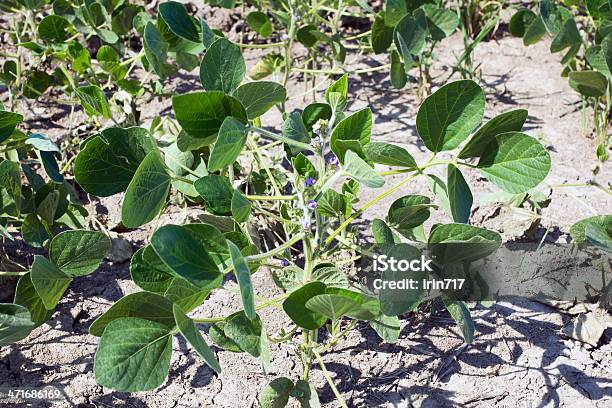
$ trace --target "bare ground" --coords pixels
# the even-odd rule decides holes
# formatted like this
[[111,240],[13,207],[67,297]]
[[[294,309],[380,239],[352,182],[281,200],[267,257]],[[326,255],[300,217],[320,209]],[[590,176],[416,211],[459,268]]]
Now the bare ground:
[[[384,344],[366,324],[361,325],[323,357],[337,384],[350,406],[419,406],[423,407],[470,406],[551,406],[612,407],[612,332],[608,329],[597,347],[588,347],[579,342],[561,337],[561,328],[573,318],[547,306],[520,298],[496,303],[491,309],[473,308],[477,338],[472,346],[465,347],[455,325],[437,304],[403,317],[400,340],[395,344]],[[49,322],[20,344],[0,349],[0,386],[40,386],[52,384],[64,387],[71,401],[56,406],[109,407],[255,407],[257,394],[271,379],[282,375],[297,379],[302,367],[287,348],[272,346],[272,368],[267,376],[262,374],[257,360],[247,355],[216,350],[223,372],[218,377],[192,353],[184,342],[176,339],[169,380],[157,391],[131,394],[112,392],[97,385],[93,375],[93,357],[98,339],[88,334],[88,326],[116,300],[136,289],[130,280],[128,263],[105,263],[95,275],[77,279]],[[558,57],[549,55],[547,42],[525,49],[518,39],[505,38],[480,45],[476,55],[484,73],[481,83],[487,92],[487,118],[512,108],[528,108],[530,115],[526,126],[527,132],[542,139],[551,152],[553,167],[546,184],[577,182],[594,178],[605,184],[612,179],[610,163],[594,177],[590,170],[597,165],[594,141],[582,134],[580,111],[575,110],[578,99],[562,77]],[[416,135],[415,118],[418,105],[413,87],[398,91],[392,89],[385,74],[351,78],[352,111],[368,105],[373,109],[375,120],[372,139],[404,144],[419,162],[428,157]],[[612,213],[612,198],[594,189],[568,188],[555,190],[532,239],[540,238],[548,228],[550,240],[566,241],[569,227],[575,220],[594,214]],[[67,114],[50,103],[33,110],[28,122],[32,129],[42,127],[55,136],[61,136],[67,127]],[[524,231],[511,228],[496,205],[476,203],[474,218],[479,224],[503,230],[505,241],[520,238]],[[214,294],[195,314],[202,317],[223,314],[240,308],[240,299],[227,291]],[[460,50],[458,37],[450,39],[439,54],[443,63],[436,66],[435,85],[444,83],[453,49]],[[418,182],[409,184],[382,205],[365,214],[365,219],[384,217],[393,197],[427,191],[425,184]],[[118,222],[118,197],[91,203],[91,208],[106,210],[105,223],[111,228]],[[338,406],[317,365],[311,374],[324,406]],[[266,269],[257,272],[256,291],[261,296],[279,295]],[[262,314],[267,330],[272,334],[289,324],[280,311],[274,310]],[[477,174],[468,173],[468,180],[476,198],[495,190]],[[146,241],[152,227],[119,234],[136,249]],[[168,104],[152,103],[144,109],[145,121],[168,109]],[[185,91],[199,88],[196,72],[176,82]],[[279,124],[277,112],[265,116],[264,125]],[[172,210],[161,222],[165,223],[180,218],[180,211]],[[363,190],[362,201],[375,197],[377,191]],[[302,84],[296,84],[292,92],[301,93]],[[389,187],[400,178],[387,180]],[[291,106],[302,106],[300,99]]]

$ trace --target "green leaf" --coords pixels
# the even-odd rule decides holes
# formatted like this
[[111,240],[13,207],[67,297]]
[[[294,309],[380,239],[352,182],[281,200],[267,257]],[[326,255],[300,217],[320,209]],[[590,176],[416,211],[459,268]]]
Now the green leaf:
[[[287,116],[283,123],[283,128],[282,135],[292,140],[301,142],[309,144],[311,140],[306,127],[302,119],[302,115],[298,111],[294,111],[287,115]],[[292,145],[288,145],[291,153],[295,155],[302,151],[302,149]]]
[[241,223],[247,221],[251,213],[252,204],[240,191],[236,189],[233,193],[231,203],[231,212],[233,217],[236,222]]
[[468,137],[471,132],[481,123],[484,114],[485,98],[482,89],[474,82],[470,80],[461,80],[446,84],[427,98],[419,109],[416,121],[417,130],[426,147],[433,152],[452,150]]
[[197,329],[192,319],[188,318],[180,307],[174,305],[173,310],[175,320],[178,328],[181,333],[198,354],[207,364],[210,367],[217,373],[221,373],[221,368],[213,352],[206,343],[201,334]]
[[15,291],[14,303],[25,307],[30,311],[32,321],[35,325],[37,327],[48,321],[54,313],[54,309],[47,310],[40,296],[34,287],[31,278],[31,273],[28,273],[20,278],[17,284]]
[[535,139],[525,134],[517,132],[510,132],[499,135],[487,146],[478,163],[478,167],[488,180],[505,191],[512,193],[526,192],[536,186],[546,178],[551,166],[550,155],[541,143]]
[[247,127],[241,122],[231,117],[226,117],[219,130],[218,136],[209,158],[208,167],[209,172],[215,172],[233,164],[240,154],[245,145],[248,133]]
[[428,247],[430,255],[438,264],[451,264],[461,262],[471,262],[485,257],[496,251],[501,246],[501,236],[496,232],[481,228],[465,224],[454,223],[436,226],[431,232],[428,241]]
[[255,119],[262,115],[277,104],[282,104],[287,99],[286,90],[282,85],[275,82],[265,81],[258,81],[243,84],[236,89],[233,96],[241,102],[245,109],[249,119]]
[[45,258],[39,255],[35,255],[33,263],[31,267],[31,279],[34,287],[41,298],[44,305],[47,310],[54,309],[73,279],[65,274]]
[[459,25],[459,20],[455,11],[444,9],[431,4],[426,4],[420,9],[424,11],[427,18],[427,25],[429,33],[434,41],[440,41],[452,35]]
[[174,278],[173,273],[157,254],[151,245],[146,245],[138,250],[133,256],[130,265],[130,271],[133,282],[143,290],[152,292],[162,294],[168,289]]
[[174,1],[167,1],[159,4],[159,13],[171,31],[179,37],[192,42],[199,43],[200,41],[200,36],[194,21],[187,12],[185,5]]
[[206,208],[211,214],[218,215],[231,215],[231,203],[234,191],[227,177],[212,174],[197,180],[194,185],[195,188],[198,193],[203,198]]
[[94,368],[96,380],[101,386],[124,392],[133,392],[151,390],[156,388],[162,384],[168,375],[172,350],[172,331],[166,326],[156,322],[133,317],[115,320],[109,324],[101,337],[95,357]]
[[371,320],[380,314],[380,308],[378,299],[353,291],[341,288],[335,288],[331,287],[326,289],[326,294],[317,295],[309,299],[306,303],[306,308],[326,316],[334,321],[339,319],[344,316],[360,320]]
[[[305,380],[301,379],[296,382],[294,389],[291,392],[291,396],[299,400],[302,408],[320,408],[321,406],[317,392],[316,387]],[[359,2],[360,0],[356,0]]]
[[296,35],[296,39],[303,45],[307,48],[311,48],[315,46],[319,40],[316,34],[317,30],[317,27],[311,24],[308,24],[298,29]]
[[224,322],[219,322],[210,327],[209,332],[209,336],[214,343],[219,347],[225,350],[233,352],[239,353],[243,351],[233,340],[226,336],[224,330],[226,323]]
[[68,39],[69,31],[73,28],[69,21],[61,16],[52,14],[43,18],[40,22],[38,28],[38,36],[44,41],[48,42],[63,43]]
[[246,17],[246,21],[250,28],[256,32],[260,35],[265,38],[269,37],[273,33],[273,28],[272,23],[266,14],[262,12],[258,11],[250,12]]
[[412,65],[412,56],[416,56],[420,55],[424,47],[427,33],[427,21],[424,13],[417,13],[414,17],[409,14],[405,15],[396,25],[394,31],[394,41],[398,51],[402,57],[406,65]]
[[111,113],[109,104],[103,91],[98,86],[92,85],[79,87],[76,91],[76,93],[86,113],[90,116],[102,116],[107,119],[111,118]]
[[395,166],[407,168],[416,169],[418,166],[412,155],[408,151],[401,147],[395,145],[382,142],[372,142],[366,146],[365,152],[369,159],[375,163],[391,166]]
[[316,201],[317,205],[316,209],[318,214],[329,217],[339,217],[344,215],[346,211],[347,205],[344,196],[332,189],[327,189]]
[[325,263],[316,266],[313,270],[311,277],[313,281],[318,281],[324,283],[328,287],[349,288],[349,281],[347,275],[336,267],[330,264]]
[[165,206],[167,197],[170,189],[171,180],[159,151],[151,151],[144,159],[138,168],[126,191],[125,197],[123,203],[121,217],[123,225],[129,228],[136,228],[149,222],[155,218]]
[[229,248],[232,261],[233,268],[239,287],[245,315],[251,320],[255,319],[256,316],[254,298],[254,292],[251,277],[251,273],[247,263],[240,250],[234,243],[228,240],[227,244]]
[[259,357],[261,353],[260,346],[260,342],[262,327],[261,321],[258,315],[255,315],[255,319],[252,320],[248,318],[244,312],[238,312],[233,315],[227,322],[224,328],[225,335],[239,346],[241,350],[247,352],[255,357]]
[[30,312],[24,307],[19,305],[0,303],[0,346],[6,346],[23,339],[28,336],[34,327],[34,324],[31,319]]
[[528,46],[536,43],[546,35],[547,33],[546,27],[541,17],[537,16],[528,26],[523,37],[523,41],[524,45]]
[[107,197],[123,191],[127,188],[141,162],[149,152],[157,148],[154,140],[145,129],[137,127],[127,128],[109,128],[104,130],[99,134],[87,140],[84,146],[77,156],[74,167],[75,179],[86,192],[99,197]]
[[597,215],[599,216],[594,216],[583,219],[573,224],[570,229],[570,234],[574,242],[581,244],[587,242],[586,229],[587,224],[595,224],[600,226],[606,230],[612,230],[612,215]]
[[471,209],[473,202],[473,197],[470,188],[459,169],[450,163],[447,168],[447,190],[452,217],[454,222],[461,223],[467,223],[471,214]]
[[188,312],[201,305],[206,299],[210,293],[210,290],[202,290],[197,287],[183,278],[175,277],[170,284],[164,294],[164,297],[183,310]]
[[23,116],[20,114],[2,110],[0,110],[0,144],[11,137],[16,126],[23,121]]
[[304,124],[309,131],[313,131],[313,126],[320,120],[330,120],[332,116],[332,110],[330,105],[326,103],[315,103],[308,104],[304,109],[302,115],[302,119]]
[[151,244],[157,254],[172,271],[175,275],[185,279],[201,289],[210,289],[218,287],[222,280],[223,276],[213,258],[208,252],[204,242],[195,232],[184,226],[172,225],[165,225],[154,232],[151,238]]
[[395,343],[399,339],[400,331],[400,324],[399,320],[397,316],[389,316],[381,315],[375,319],[368,322],[370,325],[383,340],[389,343]]
[[469,344],[473,343],[474,335],[474,324],[469,311],[466,306],[464,302],[451,300],[444,296],[442,296],[445,306],[451,315],[452,318],[456,321],[460,328],[465,342]]
[[145,55],[149,64],[154,71],[162,80],[166,78],[166,63],[168,48],[169,44],[165,41],[160,32],[152,22],[147,22],[144,31],[144,47]]
[[596,71],[573,71],[569,73],[569,84],[574,90],[587,97],[600,97],[605,95],[608,87],[608,80],[604,75]]
[[612,252],[612,228],[609,227],[607,228],[595,222],[585,224],[585,235],[588,242],[608,252]]
[[290,395],[294,388],[293,382],[289,379],[285,377],[280,377],[271,381],[261,392],[259,396],[259,403],[262,408],[283,408],[287,406]]
[[96,231],[78,230],[72,230],[63,232],[55,236],[51,241],[49,251],[50,260],[67,275],[72,277],[88,275],[96,270],[110,249],[110,239],[104,233]]
[[306,307],[306,303],[315,296],[325,294],[326,286],[323,282],[314,281],[306,284],[291,293],[287,299],[283,302],[283,309],[295,324],[307,330],[315,330],[324,325],[327,320],[325,315],[315,312]]
[[[337,80],[326,89],[325,93],[325,97],[326,101],[330,106],[335,107],[335,112],[341,111],[345,108],[347,103],[348,89],[348,75],[344,74]],[[371,117],[371,111],[370,114]]]
[[89,331],[91,335],[101,337],[111,323],[116,320],[128,317],[133,317],[149,321],[154,322],[168,329],[174,328],[175,322],[173,312],[173,304],[161,295],[149,292],[135,292],[120,299],[108,310],[91,324]]
[[247,115],[245,109],[238,100],[221,92],[214,91],[212,92],[196,92],[174,96],[172,100],[173,108],[177,120],[185,132],[200,142],[200,146],[205,146],[213,143],[222,124],[226,117],[230,116],[244,123],[247,123]]
[[377,218],[372,221],[371,230],[376,243],[380,245],[392,245],[396,243],[397,239],[395,235],[391,229],[383,220]]
[[345,156],[343,168],[346,174],[354,178],[359,182],[362,183],[371,188],[377,188],[382,187],[385,183],[385,179],[381,176],[369,165],[354,152],[351,150],[347,150]]
[[224,38],[219,38],[211,45],[204,55],[200,68],[200,78],[204,88],[208,91],[221,91],[227,94],[233,93],[241,83],[245,76],[246,72],[246,64],[239,47],[228,40]]
[[464,158],[480,157],[483,153],[487,145],[499,134],[516,131],[517,132],[521,130],[528,116],[528,111],[524,109],[516,109],[499,115],[493,118],[481,127],[477,131],[464,146],[458,155],[458,158],[466,159]]
[[313,178],[318,179],[318,172],[315,167],[312,163],[303,153],[299,153],[298,155],[292,158],[292,163],[295,170],[299,175],[305,178]]
[[34,214],[28,214],[25,218],[22,224],[21,231],[22,236],[25,242],[29,245],[33,247],[42,247],[49,238],[50,238],[46,230],[38,217]]
[[387,220],[388,223],[393,225],[401,232],[405,230],[410,230],[424,223],[430,217],[430,209],[433,205],[428,197],[420,195],[408,195],[397,199],[393,202],[388,211]]
[[[398,268],[393,268],[382,263],[383,259],[376,260],[381,264],[380,268],[384,269],[381,276],[382,283],[402,282],[406,279],[412,279],[416,281],[416,287],[404,287],[400,288],[387,285],[382,287],[379,291],[379,295],[380,307],[383,314],[389,316],[396,316],[414,310],[420,303],[426,291],[421,283],[423,279],[428,278],[428,272],[423,270],[415,271],[403,271]],[[390,247],[385,255],[389,258],[394,258],[399,261],[404,260],[408,262],[422,259],[422,254],[420,250],[406,243],[401,243]]]
[[202,42],[205,48],[210,48],[210,47],[218,37],[215,33],[209,26],[206,22],[205,20],[200,18],[200,23],[202,35]]
[[43,94],[53,83],[54,77],[44,72],[40,71],[32,71],[28,77],[22,91],[24,96],[27,98],[33,99],[37,98]]
[[384,20],[385,24],[390,27],[394,27],[408,12],[407,3],[405,0],[387,0],[385,3],[385,7]]
[[509,22],[508,28],[510,33],[514,36],[522,38],[527,31],[529,25],[535,21],[538,17],[534,12],[526,8],[520,8],[517,12],[513,14]]
[[375,54],[380,54],[384,52],[389,48],[393,41],[393,26],[389,26],[385,24],[385,19],[377,15],[372,25],[371,41],[372,47]]

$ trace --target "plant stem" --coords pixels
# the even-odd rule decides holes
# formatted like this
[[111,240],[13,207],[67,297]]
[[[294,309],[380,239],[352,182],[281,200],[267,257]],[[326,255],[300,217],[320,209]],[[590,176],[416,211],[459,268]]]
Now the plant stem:
[[[267,308],[267,307],[278,303],[285,299],[289,296],[289,292],[280,296],[271,299],[267,301],[256,306],[256,310],[261,310]],[[216,317],[204,318],[191,318],[196,323],[216,323],[225,320],[227,316],[214,316]]]
[[320,355],[315,348],[312,351],[320,366],[322,370],[324,376],[329,385],[337,399],[340,404],[340,406],[344,408],[348,408],[348,407],[344,399],[336,387]]
[[282,252],[286,249],[290,248],[292,245],[301,240],[305,237],[305,233],[301,233],[296,235],[281,245],[265,253],[247,256],[246,259],[248,261],[253,261],[265,259],[273,256]]
[[9,271],[0,271],[0,277],[7,277],[22,276],[28,273],[28,271],[17,272]]
[[308,73],[317,73],[333,75],[354,74],[361,74],[375,72],[387,69],[390,67],[390,63],[378,66],[364,69],[350,70],[335,70],[323,69],[319,70],[313,69],[296,68],[293,70],[297,72]]
[[289,195],[281,196],[277,195],[273,196],[259,195],[246,195],[245,197],[250,200],[257,201],[289,201],[296,200],[297,196],[293,195]]

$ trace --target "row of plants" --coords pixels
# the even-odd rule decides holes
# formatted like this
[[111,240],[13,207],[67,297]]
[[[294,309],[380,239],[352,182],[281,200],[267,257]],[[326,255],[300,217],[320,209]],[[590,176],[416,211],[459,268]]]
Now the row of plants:
[[[21,16],[11,19],[11,35],[16,36],[17,52],[4,63],[3,79],[10,94],[7,109],[0,111],[1,234],[6,241],[20,237],[29,246],[42,248],[30,267],[1,274],[19,277],[13,304],[0,304],[0,347],[23,339],[49,319],[73,279],[93,273],[109,251],[110,241],[104,231],[89,230],[88,214],[78,199],[81,189],[92,197],[121,196],[121,222],[126,229],[154,223],[152,235],[130,261],[131,278],[140,291],[124,296],[90,326],[90,334],[100,337],[93,370],[98,384],[120,391],[152,390],[167,380],[174,336],[181,336],[217,374],[222,369],[199,324],[207,324],[208,337],[218,348],[259,358],[265,374],[270,368],[270,343],[287,347],[303,365],[303,375],[296,381],[283,377],[273,379],[260,395],[261,406],[283,406],[292,397],[305,406],[319,406],[317,390],[309,380],[311,367],[318,365],[341,405],[346,406],[321,357],[361,322],[370,325],[383,340],[393,342],[399,338],[400,316],[416,309],[421,303],[441,299],[468,343],[474,340],[474,326],[467,304],[452,291],[392,290],[373,291],[340,268],[360,257],[384,254],[407,260],[418,259],[424,252],[434,260],[434,276],[457,275],[469,278],[471,292],[489,298],[478,277],[470,275],[469,264],[493,253],[502,244],[499,233],[469,224],[474,198],[464,173],[478,172],[513,200],[523,203],[546,177],[551,167],[550,155],[538,140],[521,131],[528,112],[518,109],[501,114],[483,124],[486,95],[472,79],[449,82],[423,100],[415,121],[419,136],[432,158],[419,164],[404,147],[371,139],[373,116],[369,108],[349,113],[349,77],[343,74],[327,88],[322,98],[286,113],[288,64],[272,82],[247,73],[241,43],[236,44],[191,15],[180,2],[160,3],[156,21],[141,7],[124,2],[53,2],[44,18],[38,11],[44,1],[1,2],[0,6]],[[43,95],[74,107],[81,106],[89,122],[71,155],[43,134],[20,131],[23,116],[15,111],[21,99]],[[451,14],[424,5],[413,9],[398,10],[392,41],[403,67],[421,64],[421,50],[435,45],[438,31],[450,33]],[[577,222],[570,232],[577,243],[589,242],[610,251],[612,216],[599,216]],[[233,290],[236,279],[242,309],[224,316],[201,316],[213,291]],[[206,216],[201,223],[156,226],[171,202],[205,210]],[[164,84],[181,69],[190,71],[199,66],[202,90],[175,95]],[[150,97],[171,98],[172,110],[144,128],[139,118],[139,105]],[[366,248],[355,222],[377,204],[388,206],[387,219],[375,219],[370,226],[376,246]],[[278,333],[269,333],[261,316],[269,307],[282,310],[291,324]],[[254,287],[268,269],[283,294],[270,299],[256,295]],[[431,195],[405,195],[389,204],[388,196],[406,189],[418,178],[429,184]],[[283,112],[282,123],[262,123],[262,115],[274,108]],[[448,222],[424,228],[433,211],[445,212]],[[263,238],[252,225],[263,220],[274,241]],[[360,189],[381,189],[372,200],[360,202]],[[289,23],[288,56],[290,62],[292,35],[298,36],[297,24]],[[24,50],[39,57],[40,64],[25,65]],[[445,180],[430,172],[436,167],[445,169]],[[389,176],[403,176],[392,187],[386,186]],[[298,4],[279,2],[275,11]],[[382,277],[390,281],[397,278],[391,270]],[[256,17],[246,17],[247,22],[254,30]],[[143,69],[145,79],[138,79],[134,71]],[[313,10],[327,12],[323,3]],[[421,33],[405,34],[417,26]],[[142,49],[129,46],[141,40]],[[46,91],[52,86],[65,92]]]

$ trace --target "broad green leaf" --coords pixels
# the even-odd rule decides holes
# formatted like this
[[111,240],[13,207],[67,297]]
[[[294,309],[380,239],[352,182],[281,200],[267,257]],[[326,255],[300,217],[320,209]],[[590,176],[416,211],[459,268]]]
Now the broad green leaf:
[[173,108],[177,120],[185,132],[200,142],[200,146],[205,146],[213,143],[222,124],[226,117],[230,116],[244,123],[247,121],[247,115],[245,109],[238,100],[221,92],[215,91],[210,92],[196,92],[174,96],[172,100]]
[[207,91],[221,91],[227,94],[231,94],[238,88],[245,76],[246,72],[246,64],[242,55],[239,47],[228,40],[224,38],[219,38],[211,45],[204,55],[200,68],[200,77],[202,84]]
[[23,339],[29,335],[29,334],[35,326],[31,319],[30,312],[24,307],[19,305],[13,304],[0,303],[0,346],[6,346]]
[[70,33],[69,32],[73,28],[69,21],[61,16],[52,14],[43,18],[38,25],[38,35],[41,40],[48,42],[62,43],[66,41]]
[[161,295],[150,292],[135,292],[120,299],[115,303],[102,315],[95,320],[91,325],[89,329],[90,334],[98,337],[102,336],[109,324],[118,319],[129,317],[133,317],[154,322],[169,329],[173,328],[175,324],[173,313],[173,307],[172,303]]
[[575,21],[572,17],[566,20],[561,29],[553,39],[550,48],[551,53],[555,53],[563,50],[569,47],[570,49],[568,53],[563,58],[563,63],[567,63],[572,58],[576,55],[582,44],[582,39]]
[[205,20],[200,18],[200,23],[202,35],[202,42],[205,48],[208,48],[215,42],[218,37],[215,33],[209,26],[206,22]]
[[255,319],[252,320],[248,318],[244,312],[238,312],[231,316],[225,325],[224,330],[225,335],[239,346],[241,350],[247,352],[255,357],[259,357],[261,353],[260,345],[262,326],[261,321],[258,315],[255,315]]
[[451,315],[452,318],[456,321],[460,328],[465,342],[469,344],[473,343],[474,335],[474,324],[469,311],[466,306],[464,302],[451,300],[442,295],[445,306]]
[[99,134],[87,140],[84,146],[77,156],[74,167],[75,179],[86,192],[99,197],[107,197],[123,191],[127,188],[141,162],[150,151],[156,149],[155,141],[145,129],[137,127],[127,128],[109,128],[104,130]]
[[54,143],[48,135],[39,133],[29,133],[24,143],[31,145],[36,149],[41,151],[56,152],[60,153],[60,150],[56,143]]
[[254,292],[251,277],[251,273],[247,263],[240,250],[234,243],[228,240],[227,243],[231,256],[234,273],[237,279],[241,295],[245,315],[251,320],[255,319],[256,316],[254,298]]
[[247,127],[241,122],[231,117],[226,117],[219,130],[218,136],[211,153],[208,164],[208,171],[213,173],[233,164],[240,154],[245,145],[248,133]]
[[57,154],[53,152],[43,151],[37,151],[36,154],[40,161],[42,165],[46,175],[54,182],[60,184],[64,182],[64,178],[60,171],[59,166],[56,159]]
[[190,17],[184,4],[174,1],[167,1],[159,4],[159,14],[164,20],[170,30],[179,37],[192,42],[199,43],[200,41],[200,35],[195,24],[193,19]]
[[272,277],[275,283],[278,287],[286,290],[291,291],[298,288],[302,286],[303,280],[304,271],[300,268],[296,266],[291,265],[282,269],[276,269],[272,270]]
[[[226,235],[219,230],[216,226],[204,223],[196,223],[192,224],[185,224],[184,227],[190,231],[206,250],[220,270],[225,268],[229,265],[230,253],[226,243]],[[237,243],[237,244],[242,248],[241,244]]]
[[391,166],[397,166],[407,168],[416,169],[418,166],[412,155],[408,151],[401,147],[395,145],[382,142],[372,142],[366,146],[365,151],[369,159],[375,163]]
[[134,317],[128,317],[115,320],[109,324],[101,337],[95,357],[94,368],[96,380],[101,386],[124,392],[133,392],[151,390],[156,388],[162,384],[168,375],[172,350],[172,331],[166,326],[156,322]]
[[243,351],[238,344],[228,337],[227,336],[224,331],[226,324],[225,322],[219,322],[210,327],[208,334],[210,338],[216,345],[224,350],[239,353]]
[[385,24],[390,27],[394,27],[408,12],[407,3],[405,0],[386,0],[385,4],[384,21]]
[[0,144],[11,137],[16,126],[23,121],[23,116],[20,114],[2,110],[0,110]]
[[349,281],[347,275],[336,267],[330,264],[320,264],[313,269],[311,279],[314,281],[322,282],[328,287],[349,288]]
[[425,44],[427,29],[427,21],[424,13],[419,13],[414,16],[407,14],[398,22],[394,29],[394,41],[398,51],[402,57],[406,65],[411,66],[412,64],[412,56],[420,55]]
[[452,218],[453,216],[448,195],[447,185],[438,177],[434,175],[430,174],[426,174],[426,181],[429,187],[439,201],[440,205],[444,210],[447,215]]
[[[287,116],[283,123],[283,128],[282,135],[292,140],[301,142],[309,144],[311,140],[306,127],[302,119],[302,115],[298,111],[294,111],[287,115]],[[303,150],[299,148],[292,145],[287,145],[293,155],[299,154],[298,153]]]
[[5,161],[0,162],[0,190],[5,190],[8,194],[14,201],[18,201],[22,194],[21,191],[21,177],[19,163],[8,160],[3,160]]
[[145,55],[149,64],[153,70],[162,80],[166,78],[166,63],[168,48],[169,44],[165,41],[160,32],[152,22],[147,22],[144,31],[143,39]]
[[437,6],[430,4],[426,4],[420,9],[424,11],[427,18],[427,25],[429,33],[434,41],[440,41],[449,36],[456,30],[459,24],[459,20],[455,11],[437,7]]
[[210,290],[202,290],[186,280],[178,277],[174,277],[164,294],[164,297],[183,310],[189,312],[202,304],[206,299],[210,293]]
[[377,218],[372,221],[371,230],[376,244],[381,245],[392,245],[396,243],[397,239],[395,235],[391,229],[383,220]]
[[313,178],[318,179],[318,172],[315,167],[312,163],[303,153],[299,153],[298,155],[292,158],[292,163],[295,170],[300,176],[307,178]]
[[247,221],[251,213],[252,204],[240,191],[236,189],[233,193],[231,203],[231,212],[233,217],[236,222],[241,223]]
[[[400,324],[399,320],[397,316],[391,316],[382,315],[370,321],[369,320],[369,324],[384,341],[390,343],[395,343],[399,339],[400,331]],[[382,302],[381,305],[382,308]]]
[[65,274],[45,258],[39,255],[35,255],[31,270],[31,279],[34,287],[41,298],[45,307],[49,310],[54,309],[73,279],[69,276]]
[[34,287],[31,278],[31,273],[28,273],[20,278],[17,284],[15,291],[14,303],[26,307],[29,311],[31,315],[31,319],[35,326],[39,326],[48,321],[54,313],[54,309],[47,310],[40,296]]
[[347,150],[345,155],[343,169],[345,173],[360,182],[371,188],[378,188],[383,186],[385,182],[384,178],[381,176],[356,153],[351,150]]
[[330,105],[326,103],[319,103],[315,102],[308,105],[304,108],[302,115],[302,119],[304,124],[309,131],[313,131],[313,127],[319,120],[330,120],[332,116],[332,109]]
[[54,77],[44,72],[40,71],[34,71],[29,74],[22,90],[23,94],[26,98],[34,99],[40,96],[52,85],[54,81]]
[[612,228],[609,227],[607,228],[595,222],[585,224],[585,235],[588,242],[608,252],[612,252]]
[[231,204],[234,191],[227,177],[212,174],[197,180],[194,185],[198,193],[203,198],[206,208],[211,214],[218,215],[231,215]]
[[528,46],[536,43],[545,36],[547,32],[545,24],[540,16],[536,16],[530,23],[527,27],[525,32],[523,36],[523,41],[524,45]]
[[[426,291],[421,283],[423,279],[428,278],[428,272],[423,270],[415,271],[403,271],[398,268],[393,269],[388,265],[383,264],[384,259],[378,259],[379,264],[382,271],[381,277],[383,286],[379,291],[378,296],[382,313],[387,316],[396,316],[414,310],[420,303]],[[394,257],[398,262],[404,260],[408,262],[421,259],[422,253],[417,248],[405,243],[401,243],[390,247],[385,255],[387,255],[387,260]],[[414,286],[394,287],[388,284],[396,282],[403,284],[405,279],[411,279],[415,281]]]
[[461,262],[471,262],[485,257],[496,251],[501,246],[501,237],[497,232],[465,224],[454,223],[436,226],[431,232],[428,241],[428,247],[430,256],[439,264],[451,264]]
[[[301,379],[295,383],[295,387],[291,392],[291,396],[297,399],[300,403],[302,408],[320,408],[321,406],[317,392],[316,387],[305,380]],[[359,2],[360,0],[356,0]]]
[[517,132],[521,130],[528,116],[528,111],[524,109],[517,109],[498,115],[479,128],[477,132],[473,135],[458,154],[458,158],[465,158],[480,157],[489,143],[499,134],[516,131]]
[[196,351],[198,354],[207,364],[211,368],[217,373],[221,373],[221,368],[213,352],[207,344],[195,325],[193,320],[186,316],[182,309],[176,305],[174,305],[173,310],[174,316],[178,329],[183,336]]
[[[592,68],[600,72],[605,75],[609,78],[612,77],[611,73],[606,60],[606,51],[610,56],[611,64],[612,66],[612,40],[612,36],[608,36],[603,42],[602,40],[602,45],[597,45],[589,47],[585,52],[585,58]],[[610,50],[607,49],[611,46]]]
[[172,271],[161,259],[154,250],[151,245],[146,245],[138,250],[132,257],[130,265],[130,271],[133,282],[143,290],[152,292],[162,294],[168,289],[174,278]]
[[233,95],[237,99],[241,102],[245,109],[249,119],[254,119],[262,115],[277,104],[282,104],[287,98],[286,90],[282,85],[275,82],[265,81],[259,81],[255,82],[249,82],[242,85],[237,88]]
[[586,228],[587,224],[596,224],[607,230],[612,230],[612,215],[597,215],[599,216],[594,216],[583,219],[573,224],[570,229],[570,234],[574,242],[581,244],[587,242],[586,232]]
[[519,193],[527,191],[535,187],[546,178],[551,166],[550,155],[541,143],[535,139],[525,134],[517,132],[499,134],[485,149],[478,163],[478,167],[488,180],[505,191],[512,193]]
[[298,41],[307,48],[311,48],[315,46],[319,40],[315,34],[317,31],[317,27],[311,24],[303,26],[297,30],[296,37],[297,41]]
[[293,382],[289,379],[285,377],[280,377],[271,381],[261,392],[259,396],[259,403],[262,408],[283,408],[287,406],[290,395],[294,388]]
[[508,29],[511,34],[516,37],[522,38],[525,34],[529,25],[535,20],[539,17],[532,11],[526,8],[520,8],[517,12],[513,14],[509,22]]
[[327,316],[315,312],[306,307],[306,303],[315,296],[325,294],[326,286],[323,282],[314,281],[306,284],[291,293],[287,299],[283,302],[283,309],[295,324],[307,330],[315,330],[324,325],[327,320]]
[[98,86],[92,85],[79,87],[76,91],[76,93],[86,113],[90,116],[102,116],[107,119],[111,117],[110,107],[103,91]]
[[378,299],[358,292],[342,288],[328,287],[325,294],[315,296],[309,299],[306,303],[306,308],[326,316],[334,321],[344,316],[359,320],[371,320],[380,314],[380,307]]
[[471,209],[473,202],[473,197],[470,188],[462,174],[458,168],[451,164],[449,164],[447,168],[447,192],[453,221],[459,223],[467,223],[471,214]]
[[587,97],[600,97],[605,95],[608,87],[608,80],[602,73],[595,71],[573,71],[569,73],[569,84],[574,90]]
[[175,275],[185,279],[201,289],[211,289],[219,286],[223,276],[213,258],[208,252],[202,240],[195,233],[185,226],[171,225],[165,225],[154,232],[151,238],[151,244],[157,254],[172,271]]
[[426,147],[433,152],[452,150],[465,140],[469,135],[481,122],[484,114],[485,98],[482,89],[474,82],[470,80],[461,80],[446,84],[427,98],[420,107],[417,115],[416,124],[418,132]]
[[34,214],[28,214],[25,218],[22,224],[21,231],[22,236],[25,242],[29,245],[33,247],[42,247],[49,238],[50,238],[46,230],[38,217]]
[[159,151],[153,150],[143,160],[136,172],[127,189],[123,203],[121,217],[123,225],[129,228],[136,228],[149,222],[155,218],[165,206],[167,197],[170,189],[171,180]]
[[388,211],[387,222],[400,231],[405,230],[410,230],[413,228],[423,224],[430,216],[430,208],[433,207],[429,198],[421,195],[408,195],[397,199],[393,202]]
[[96,231],[78,230],[71,230],[60,233],[51,240],[49,251],[50,260],[67,275],[73,277],[87,275],[95,271],[110,249],[110,239],[104,233]]
[[316,210],[318,214],[329,217],[339,217],[344,215],[347,207],[346,202],[344,196],[332,189],[327,189],[317,200],[317,205]]
[[249,13],[246,17],[246,21],[250,28],[256,32],[260,35],[265,38],[269,37],[273,33],[273,28],[272,23],[266,14],[262,12],[258,11],[254,11]]
[[393,41],[393,26],[389,26],[385,23],[385,19],[377,15],[372,25],[371,41],[372,47],[375,54],[380,54],[386,51],[391,45]]

